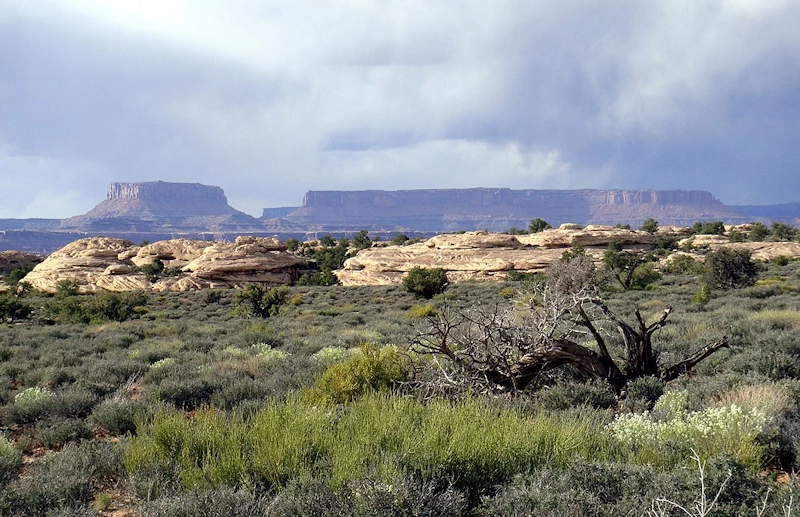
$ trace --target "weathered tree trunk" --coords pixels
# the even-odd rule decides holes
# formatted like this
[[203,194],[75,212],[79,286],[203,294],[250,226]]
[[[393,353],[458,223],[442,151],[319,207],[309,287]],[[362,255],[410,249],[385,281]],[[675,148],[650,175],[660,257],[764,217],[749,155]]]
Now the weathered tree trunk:
[[[720,349],[729,347],[728,342],[723,339],[705,346],[696,353],[669,367],[661,368],[652,341],[653,334],[667,323],[672,308],[666,308],[658,320],[648,325],[638,308],[634,313],[636,323],[631,325],[616,316],[601,302],[596,299],[579,303],[573,307],[573,323],[592,336],[597,346],[597,352],[563,336],[533,333],[542,340],[536,343],[526,342],[525,337],[514,334],[515,327],[496,313],[489,315],[485,321],[461,315],[451,318],[441,314],[423,339],[417,339],[418,350],[444,356],[464,370],[472,373],[504,391],[521,391],[530,385],[539,375],[552,369],[568,365],[587,378],[606,381],[619,396],[628,383],[639,378],[650,376],[659,378],[667,382],[685,374],[701,361]],[[584,302],[598,309],[614,325],[622,338],[626,353],[624,365],[620,368],[610,354],[603,334],[588,313]],[[465,324],[471,325],[470,330],[463,333],[461,327]],[[557,317],[564,318],[563,312]]]

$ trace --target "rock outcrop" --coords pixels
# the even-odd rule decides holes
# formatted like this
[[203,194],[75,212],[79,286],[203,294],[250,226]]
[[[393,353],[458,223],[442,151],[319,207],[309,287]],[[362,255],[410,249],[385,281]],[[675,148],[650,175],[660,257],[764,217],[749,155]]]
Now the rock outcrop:
[[18,268],[31,268],[45,259],[42,255],[17,251],[0,251],[0,276],[5,275]]
[[528,236],[516,236],[483,232],[469,232],[462,234],[436,236],[424,242],[405,246],[376,247],[361,251],[354,257],[346,261],[342,270],[336,272],[343,285],[387,285],[399,283],[412,267],[441,268],[447,271],[449,279],[454,282],[468,280],[504,280],[509,271],[534,272],[543,271],[575,243],[584,244],[586,253],[599,263],[609,242],[619,242],[629,248],[646,246],[653,242],[654,236],[645,233],[598,225],[582,228],[571,225],[564,225],[559,228]]
[[[124,239],[96,237],[78,240],[57,251],[36,267],[25,278],[35,289],[53,294],[61,280],[72,280],[77,284],[79,292],[88,293],[104,290],[118,292],[135,290],[156,291],[182,291],[209,288],[221,288],[239,286],[249,283],[288,284],[297,278],[305,263],[301,258],[287,253],[280,242],[272,238],[240,237],[233,243],[219,243],[179,239],[154,243],[141,248]],[[152,279],[138,269],[157,260],[162,261],[171,274]]]
[[[399,284],[412,267],[441,268],[446,271],[451,282],[470,280],[504,280],[511,270],[523,272],[540,272],[561,258],[563,253],[577,243],[583,246],[586,252],[599,266],[610,242],[620,243],[627,250],[648,250],[658,236],[639,231],[632,231],[609,226],[591,225],[584,228],[574,224],[565,224],[558,228],[530,235],[511,235],[476,232],[440,235],[414,245],[375,247],[360,251],[356,256],[347,260],[337,276],[344,285],[386,285]],[[681,240],[683,244],[691,243],[697,249],[717,249],[724,247],[750,250],[755,261],[769,261],[779,257],[800,258],[800,242],[755,242],[731,243],[727,237],[715,235],[697,235]],[[679,237],[687,235],[689,231],[686,227],[666,228],[660,228],[659,234],[667,233]],[[697,252],[686,253],[681,251],[674,254],[687,254],[696,260],[703,260],[703,255]],[[671,260],[672,255],[660,261],[662,267]]]

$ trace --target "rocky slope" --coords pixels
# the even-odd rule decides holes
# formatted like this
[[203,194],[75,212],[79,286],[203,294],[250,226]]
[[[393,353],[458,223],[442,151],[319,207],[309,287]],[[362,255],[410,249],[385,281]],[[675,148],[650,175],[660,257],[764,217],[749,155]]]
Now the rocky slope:
[[[104,290],[118,292],[135,290],[156,291],[183,291],[207,288],[221,288],[239,286],[252,282],[272,284],[288,284],[297,279],[305,261],[284,251],[285,247],[276,238],[238,237],[234,243],[220,243],[179,239],[159,242],[139,247],[124,239],[95,237],[77,240],[52,254],[25,277],[32,287],[43,292],[55,293],[59,282],[67,279],[77,283],[79,292],[88,293]],[[169,274],[151,278],[137,268],[161,260]]]

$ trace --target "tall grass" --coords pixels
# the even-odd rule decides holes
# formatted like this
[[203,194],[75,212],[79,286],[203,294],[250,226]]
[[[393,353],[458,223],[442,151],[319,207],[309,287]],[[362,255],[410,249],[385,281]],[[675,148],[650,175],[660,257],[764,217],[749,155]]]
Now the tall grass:
[[597,413],[588,412],[565,416],[525,416],[511,409],[489,409],[477,400],[468,399],[453,405],[443,401],[424,405],[417,401],[389,394],[373,394],[359,399],[345,409],[330,410],[308,405],[297,399],[274,402],[247,420],[208,410],[200,411],[190,418],[172,410],[162,410],[139,428],[139,436],[132,438],[125,465],[133,476],[152,471],[153,467],[176,470],[184,489],[210,488],[219,486],[280,488],[297,479],[325,478],[333,487],[342,487],[369,475],[390,480],[401,474],[456,487],[474,493],[541,466],[561,467],[578,458],[602,461],[614,456],[610,438],[602,432],[603,422]]
[[750,319],[757,321],[766,322],[774,328],[783,329],[796,329],[800,328],[800,311],[788,309],[766,309],[751,314]]

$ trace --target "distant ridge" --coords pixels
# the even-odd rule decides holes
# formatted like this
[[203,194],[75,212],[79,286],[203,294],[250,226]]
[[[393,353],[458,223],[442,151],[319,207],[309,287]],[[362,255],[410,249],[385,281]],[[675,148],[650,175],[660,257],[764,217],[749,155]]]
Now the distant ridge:
[[48,253],[80,238],[92,236],[119,237],[135,242],[180,238],[231,241],[240,235],[305,239],[315,239],[328,232],[336,236],[349,236],[366,229],[374,236],[388,238],[399,232],[421,237],[439,233],[485,229],[500,232],[516,227],[525,229],[531,219],[539,217],[554,225],[565,223],[613,225],[625,223],[637,228],[646,218],[654,218],[662,225],[688,226],[698,221],[723,221],[731,225],[758,220],[767,223],[778,221],[800,226],[800,203],[757,206],[725,206],[709,192],[696,190],[597,190],[516,190],[501,188],[335,191],[307,191],[301,207],[264,208],[262,218],[254,218],[230,206],[221,187],[200,184],[155,181],[139,183],[112,182],[104,200],[85,214],[62,220],[48,219],[0,219],[0,249]]
[[[582,224],[624,224],[639,225],[650,216],[667,225],[689,225],[696,221],[721,220],[741,223],[742,217],[706,191],[608,190],[522,190],[483,188],[384,191],[378,190],[352,191],[308,191],[302,206],[275,220],[285,225],[299,225],[313,228],[349,230],[360,228],[407,229],[422,231],[448,231],[486,229],[500,232],[513,226],[525,228],[532,218],[539,217],[555,225],[568,222]],[[275,213],[266,208],[264,213]]]

